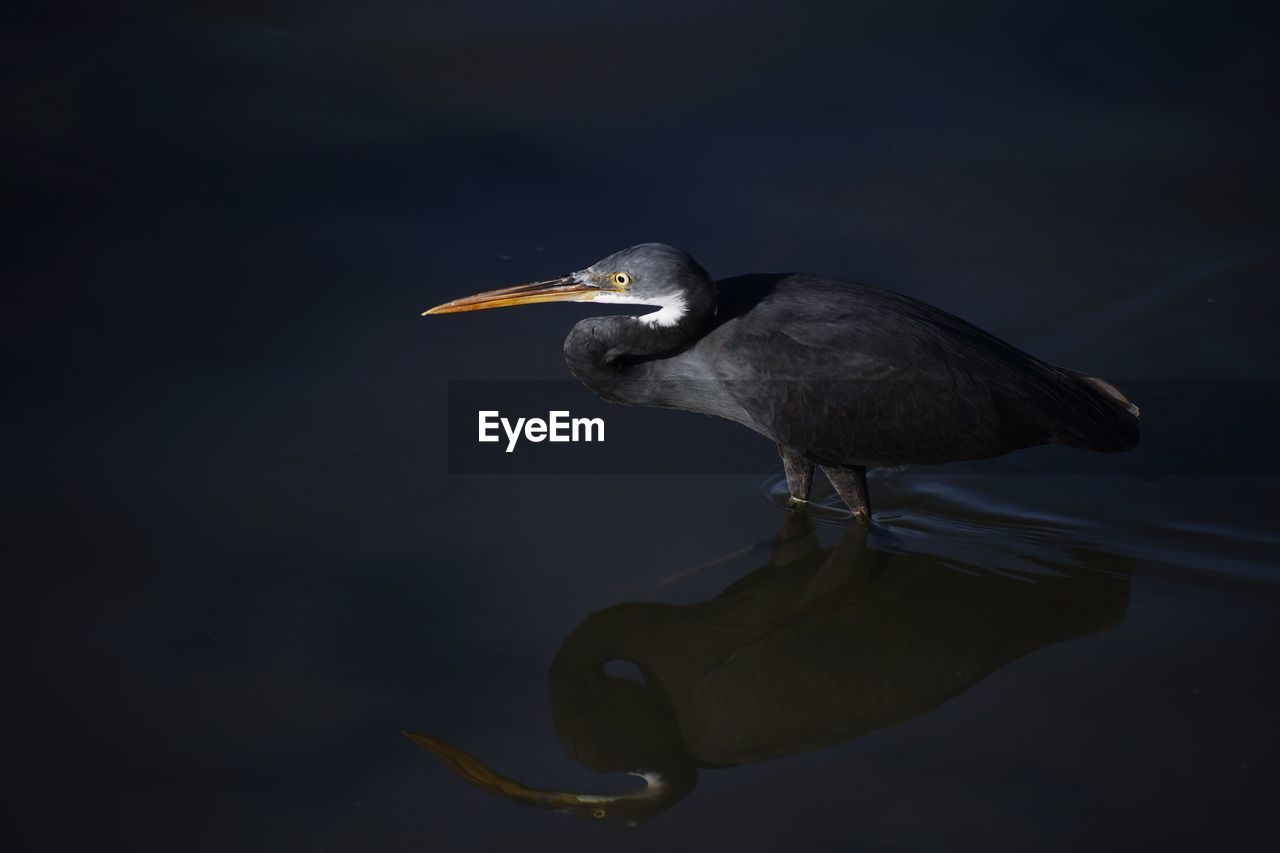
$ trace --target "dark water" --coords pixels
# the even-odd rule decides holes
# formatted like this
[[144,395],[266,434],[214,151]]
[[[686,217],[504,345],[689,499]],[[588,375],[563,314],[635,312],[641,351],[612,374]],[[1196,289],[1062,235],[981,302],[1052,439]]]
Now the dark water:
[[[8,665],[12,834],[34,849],[227,850],[727,849],[1270,849],[1276,844],[1280,477],[1238,453],[1215,471],[1194,451],[1264,443],[1271,426],[1231,399],[1146,410],[1137,463],[1028,466],[1031,472],[919,469],[873,475],[876,525],[861,532],[821,504],[804,520],[784,511],[773,450],[761,442],[752,474],[448,475],[446,380],[564,378],[559,342],[588,306],[553,306],[422,320],[420,310],[462,293],[579,268],[624,245],[656,239],[687,247],[715,276],[791,268],[861,278],[934,302],[1045,358],[1119,382],[1241,383],[1274,402],[1280,269],[1274,28],[1250,5],[865,4],[760,6],[660,2],[616,12],[579,4],[312,4],[307,11],[234,3],[12,15],[4,35],[5,300]],[[655,797],[586,804],[582,818],[511,802],[540,791],[630,795],[645,785],[627,770],[662,775]],[[651,441],[714,443],[738,426],[674,413]],[[450,752],[471,783],[399,734],[404,729],[440,738],[501,775]]]

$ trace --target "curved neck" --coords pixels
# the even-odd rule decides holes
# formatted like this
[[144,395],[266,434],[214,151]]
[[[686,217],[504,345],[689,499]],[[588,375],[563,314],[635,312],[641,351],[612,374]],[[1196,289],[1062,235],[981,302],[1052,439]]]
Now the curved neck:
[[620,372],[649,360],[675,355],[697,342],[711,324],[717,311],[717,288],[709,281],[703,286],[688,288],[682,293],[683,303],[678,309],[667,307],[646,316],[618,316],[590,318],[575,325],[565,342],[566,361],[574,376],[594,387],[592,379],[616,379]]
[[[553,722],[569,757],[591,769],[602,772],[624,772],[645,776],[650,783],[645,790],[628,796],[647,817],[669,807],[693,790],[698,778],[696,763],[686,745],[664,686],[646,666],[645,634],[653,629],[646,617],[650,605],[620,605],[588,616],[560,645],[548,675]],[[643,672],[643,682],[609,674],[606,669],[610,661],[627,661]]]

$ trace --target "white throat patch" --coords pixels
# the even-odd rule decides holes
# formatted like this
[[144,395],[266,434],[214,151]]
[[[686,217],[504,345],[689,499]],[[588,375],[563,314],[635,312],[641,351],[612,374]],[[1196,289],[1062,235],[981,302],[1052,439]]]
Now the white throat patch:
[[592,301],[604,303],[631,304],[658,307],[657,311],[634,318],[639,322],[643,322],[653,326],[673,326],[687,313],[687,302],[683,295],[677,293],[640,299],[626,294],[604,292],[595,295]]

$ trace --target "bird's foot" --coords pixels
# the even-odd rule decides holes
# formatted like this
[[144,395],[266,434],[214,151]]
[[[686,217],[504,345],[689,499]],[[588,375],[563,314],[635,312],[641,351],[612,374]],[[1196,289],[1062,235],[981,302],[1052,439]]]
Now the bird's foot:
[[779,444],[778,448],[784,464],[784,469],[789,493],[788,508],[793,508],[806,503],[811,490],[814,465],[799,454]]
[[855,521],[862,525],[870,524],[871,513],[865,466],[838,467],[834,466],[824,466],[823,470],[841,498],[852,513]]

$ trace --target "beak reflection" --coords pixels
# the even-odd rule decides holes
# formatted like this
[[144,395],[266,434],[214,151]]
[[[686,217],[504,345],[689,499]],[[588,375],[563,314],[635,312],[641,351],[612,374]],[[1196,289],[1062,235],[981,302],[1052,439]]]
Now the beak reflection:
[[559,809],[581,805],[579,798],[573,795],[534,789],[496,773],[478,759],[449,743],[427,735],[405,731],[404,735],[424,749],[436,756],[453,773],[490,794],[530,805]]
[[[1046,646],[1104,631],[1123,622],[1128,606],[1132,558],[1045,542],[1037,522],[1023,532],[1019,521],[1003,522],[1005,534],[1020,545],[1008,568],[992,552],[988,565],[974,566],[964,544],[931,539],[939,554],[881,550],[859,524],[834,545],[824,547],[806,510],[790,512],[765,565],[735,581],[716,598],[690,604],[623,603],[589,615],[564,639],[548,672],[554,728],[570,758],[595,772],[640,775],[647,787],[620,794],[568,794],[532,788],[498,775],[472,755],[429,736],[409,735],[466,781],[496,796],[566,813],[636,825],[657,815],[694,791],[700,773],[832,746],[933,711],[1004,666]],[[633,665],[643,678],[620,677],[605,667],[613,661]],[[1015,566],[1028,558],[1037,568],[1033,574]]]

